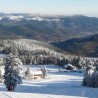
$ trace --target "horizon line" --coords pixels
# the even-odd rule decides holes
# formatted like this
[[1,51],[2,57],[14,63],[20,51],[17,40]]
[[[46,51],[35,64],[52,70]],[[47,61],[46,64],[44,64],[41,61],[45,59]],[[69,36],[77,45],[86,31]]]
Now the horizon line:
[[98,17],[98,16],[94,15],[90,15],[80,14],[49,14],[37,13],[24,12],[2,12],[1,10],[0,14],[29,14],[33,15],[46,16],[80,16],[93,17]]

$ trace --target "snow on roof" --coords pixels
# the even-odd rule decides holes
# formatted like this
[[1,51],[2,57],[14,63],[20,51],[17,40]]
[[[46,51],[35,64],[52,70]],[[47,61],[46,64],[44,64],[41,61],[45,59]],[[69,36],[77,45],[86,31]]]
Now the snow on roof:
[[40,71],[34,70],[29,72],[34,75],[39,75],[43,73]]
[[73,65],[72,65],[68,63],[69,64],[64,65],[65,68],[70,67],[68,66],[73,67]]

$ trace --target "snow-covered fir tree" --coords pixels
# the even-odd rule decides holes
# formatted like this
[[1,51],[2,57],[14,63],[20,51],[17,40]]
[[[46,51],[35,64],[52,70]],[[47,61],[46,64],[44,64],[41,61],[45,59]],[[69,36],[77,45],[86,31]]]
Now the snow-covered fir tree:
[[5,69],[4,78],[4,84],[5,84],[7,89],[13,91],[11,90],[15,90],[13,89],[18,85],[16,84],[21,84],[22,82],[20,75],[19,77],[20,66],[19,68],[20,63],[19,59],[18,59],[12,55],[9,55],[9,56],[5,58],[5,65],[4,63],[5,66],[4,71]]
[[94,66],[93,67],[93,62],[89,61],[88,66],[87,64],[86,72],[85,72],[82,84],[83,86],[94,87],[96,86],[94,86],[97,81],[98,83],[98,80],[95,78],[98,78],[97,75],[97,69],[98,71],[97,67],[96,70]]
[[2,77],[1,66],[0,69],[0,84],[2,81]]
[[43,66],[42,64],[41,68],[42,74],[42,78],[46,78],[47,76],[47,70],[44,64]]
[[93,87],[98,87],[98,65],[97,65],[94,72],[93,77]]
[[27,79],[31,79],[32,77],[31,72],[30,74],[30,69],[28,67],[25,73],[25,78]]

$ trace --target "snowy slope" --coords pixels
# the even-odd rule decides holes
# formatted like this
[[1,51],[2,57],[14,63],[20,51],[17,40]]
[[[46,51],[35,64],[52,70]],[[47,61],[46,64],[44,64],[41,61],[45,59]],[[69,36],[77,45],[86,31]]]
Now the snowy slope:
[[[58,48],[47,43],[38,41],[37,40],[25,39],[17,39],[15,40],[3,40],[2,45],[6,47],[9,47],[14,45],[16,47],[20,47],[23,51],[24,49],[27,50],[31,50],[29,51],[34,50],[44,50],[49,51],[49,50],[53,51],[57,51],[61,52],[63,51]],[[0,46],[3,48],[5,47]]]
[[[30,81],[24,80],[23,79],[23,84],[17,86],[16,90],[13,92],[7,92],[5,86],[2,84],[0,84],[0,98],[98,98],[98,93],[97,95],[98,89],[98,88],[90,88],[81,86],[82,79],[83,73],[71,72],[58,72],[58,67],[53,66],[53,68],[51,64],[51,66],[47,66],[48,73],[48,77],[45,79],[39,79]],[[35,67],[34,65],[31,69],[35,69],[40,69],[40,66],[39,66],[36,68]]]
[[0,16],[0,22],[2,20],[3,22],[6,18],[8,21],[20,21],[27,20],[28,21],[32,20],[36,21],[34,20],[39,21],[60,21],[60,19],[55,17],[49,18],[48,16],[47,18],[42,16],[39,16],[35,15],[37,16],[29,15],[15,15],[9,14],[11,15],[7,14],[9,15],[5,14],[7,15]]

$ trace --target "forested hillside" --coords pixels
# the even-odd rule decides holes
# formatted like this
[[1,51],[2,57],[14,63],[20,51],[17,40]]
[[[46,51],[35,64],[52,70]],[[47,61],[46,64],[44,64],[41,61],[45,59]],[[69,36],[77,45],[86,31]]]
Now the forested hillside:
[[94,57],[98,57],[98,34],[95,35],[87,37],[77,38],[76,38],[61,42],[57,42],[51,43],[53,45],[58,47],[59,48],[74,54],[85,56],[89,56],[92,57],[90,56]]
[[86,36],[92,35],[97,33],[98,35],[98,18],[92,17],[88,17],[80,15],[76,16],[45,16],[35,15],[35,16],[27,14],[8,14],[10,15],[5,14],[4,15],[0,15],[0,37],[3,38],[29,38],[42,41],[46,41],[50,42],[55,41],[61,41],[66,40],[77,37]]

